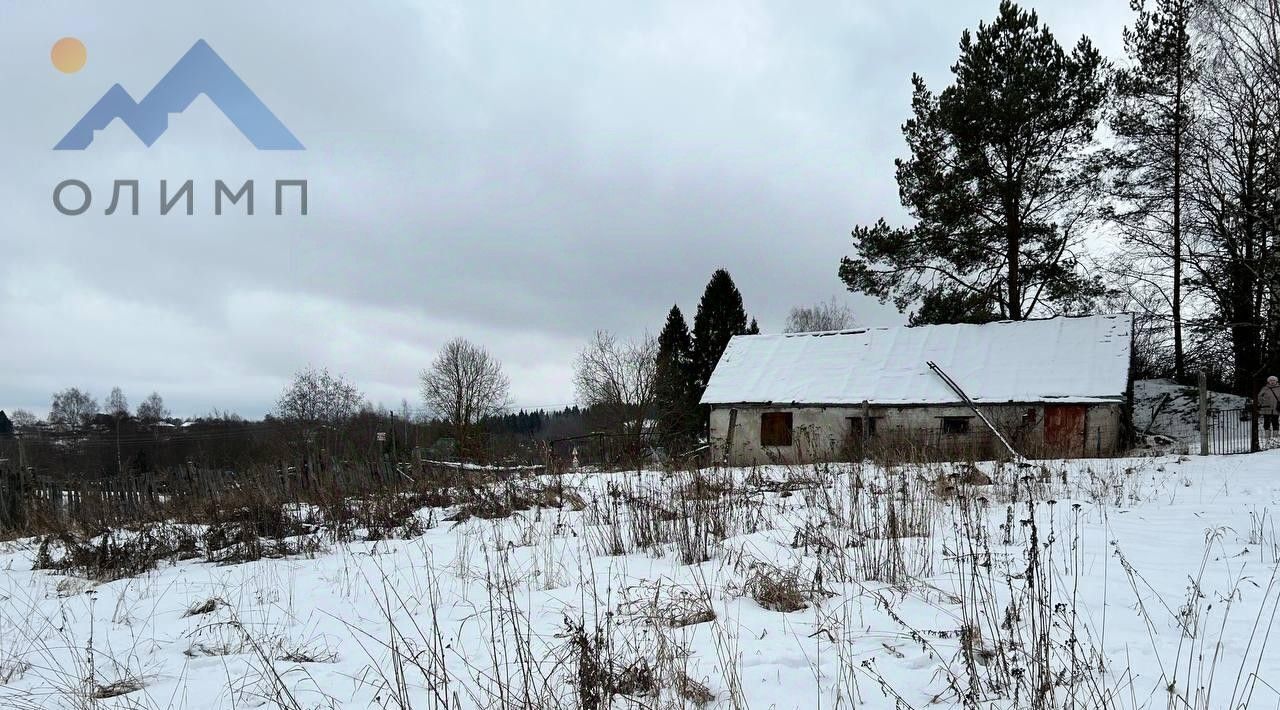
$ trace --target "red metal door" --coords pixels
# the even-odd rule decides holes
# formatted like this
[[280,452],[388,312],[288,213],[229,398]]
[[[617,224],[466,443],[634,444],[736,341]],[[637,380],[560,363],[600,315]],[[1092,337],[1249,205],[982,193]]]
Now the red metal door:
[[1044,444],[1051,454],[1063,456],[1074,455],[1083,455],[1085,443],[1085,423],[1086,407],[1082,405],[1052,405],[1044,407]]

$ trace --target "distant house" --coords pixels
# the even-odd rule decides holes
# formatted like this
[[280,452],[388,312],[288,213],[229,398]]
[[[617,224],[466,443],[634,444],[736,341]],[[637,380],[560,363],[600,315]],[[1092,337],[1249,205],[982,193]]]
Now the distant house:
[[1001,456],[1004,448],[988,426],[929,363],[934,363],[1019,452],[1028,456],[1077,457],[1113,455],[1123,449],[1127,437],[1131,394],[1132,316],[1106,315],[964,325],[909,326],[828,332],[733,337],[718,363],[701,401],[710,407],[710,438],[715,459],[733,466],[860,458],[874,447],[914,450],[936,458]]

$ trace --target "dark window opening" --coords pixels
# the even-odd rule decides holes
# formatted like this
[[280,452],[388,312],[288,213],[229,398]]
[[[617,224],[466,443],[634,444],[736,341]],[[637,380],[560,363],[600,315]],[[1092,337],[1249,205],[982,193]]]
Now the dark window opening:
[[770,412],[761,415],[760,434],[761,445],[767,447],[786,447],[792,445],[792,412]]
[[1026,410],[1023,415],[1022,419],[1023,425],[1032,425],[1036,424],[1038,418],[1036,409],[1032,408]]
[[955,435],[966,434],[970,432],[970,417],[942,417],[942,433],[950,435]]
[[[851,417],[846,419],[848,419],[850,436],[855,439],[860,439],[863,435],[863,425],[864,419],[861,417]],[[869,417],[864,420],[867,422],[867,430],[866,434],[869,438],[875,436],[877,432],[877,419],[873,417]]]

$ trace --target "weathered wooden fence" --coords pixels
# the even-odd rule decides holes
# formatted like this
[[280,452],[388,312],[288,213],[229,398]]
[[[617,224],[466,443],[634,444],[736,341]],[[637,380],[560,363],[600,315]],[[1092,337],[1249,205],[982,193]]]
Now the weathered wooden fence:
[[[206,469],[189,466],[162,472],[94,477],[51,477],[32,474],[7,461],[0,462],[0,530],[22,530],[44,515],[63,520],[72,519],[99,521],[106,524],[152,519],[162,514],[177,514],[256,496],[268,500],[309,500],[319,496],[351,496],[410,487],[420,480],[448,480],[451,475],[467,469],[436,462],[383,462],[304,462],[298,466],[263,466],[247,472]],[[500,469],[485,469],[485,475],[502,476]],[[521,468],[520,474],[531,473]]]

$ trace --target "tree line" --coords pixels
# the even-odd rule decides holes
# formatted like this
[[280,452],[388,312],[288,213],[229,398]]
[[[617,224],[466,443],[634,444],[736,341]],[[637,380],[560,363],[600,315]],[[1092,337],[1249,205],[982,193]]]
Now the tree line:
[[896,181],[911,224],[897,227],[883,219],[852,230],[854,253],[842,260],[838,273],[847,287],[909,311],[911,323],[972,322],[1118,310],[1138,314],[1139,375],[1186,379],[1193,369],[1214,372],[1241,393],[1251,393],[1265,376],[1280,369],[1280,33],[1280,7],[1275,0],[1131,0],[1133,20],[1124,30],[1125,56],[1117,65],[1105,60],[1086,36],[1065,48],[1035,14],[1004,0],[995,19],[962,34],[950,85],[935,93],[919,75],[913,76],[912,116],[902,127],[910,156],[896,161]]
[[71,387],[56,393],[52,397],[48,419],[44,420],[26,409],[16,409],[10,417],[0,410],[0,435],[26,429],[35,429],[47,426],[59,431],[71,431],[90,427],[97,423],[105,424],[107,420],[135,419],[143,423],[152,424],[171,420],[171,414],[160,394],[154,392],[141,402],[131,414],[127,398],[119,387],[112,388],[104,409],[89,392],[76,387]]

